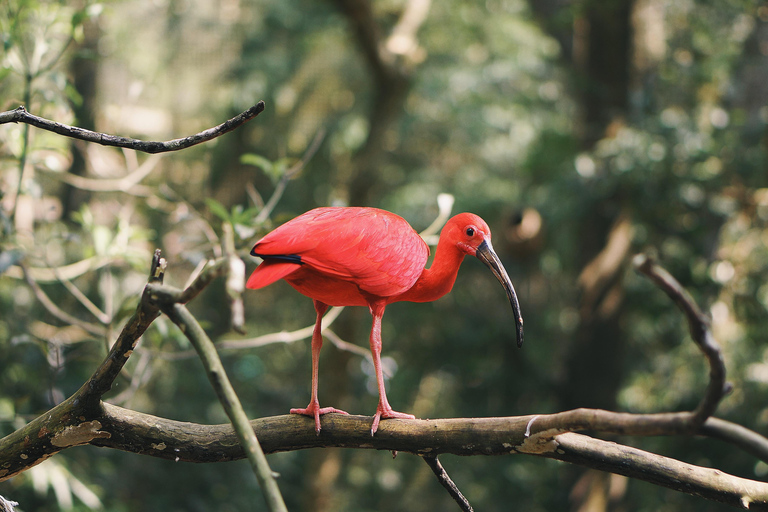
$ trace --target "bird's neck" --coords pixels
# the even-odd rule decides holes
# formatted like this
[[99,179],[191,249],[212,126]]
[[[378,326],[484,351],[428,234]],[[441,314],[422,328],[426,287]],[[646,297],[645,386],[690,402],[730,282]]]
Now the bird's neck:
[[457,277],[458,271],[465,254],[453,244],[441,237],[436,249],[434,259],[430,268],[425,268],[417,281],[412,288],[397,298],[398,301],[424,302],[434,301],[450,292]]

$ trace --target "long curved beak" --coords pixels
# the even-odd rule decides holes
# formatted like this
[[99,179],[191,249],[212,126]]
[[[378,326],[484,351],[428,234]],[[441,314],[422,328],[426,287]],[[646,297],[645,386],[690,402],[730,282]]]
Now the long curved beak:
[[493,248],[488,238],[477,248],[476,257],[482,261],[494,274],[504,288],[510,301],[515,317],[517,343],[518,347],[522,346],[524,337],[523,330],[523,321],[520,309],[518,298],[513,285],[506,271]]

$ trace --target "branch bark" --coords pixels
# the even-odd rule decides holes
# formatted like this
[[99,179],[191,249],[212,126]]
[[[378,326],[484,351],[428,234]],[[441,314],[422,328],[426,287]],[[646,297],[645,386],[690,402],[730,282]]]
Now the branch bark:
[[450,495],[457,503],[463,512],[473,512],[474,509],[447,473],[442,465],[436,456],[424,456],[423,459],[428,465],[438,479],[442,486],[447,490]]
[[67,125],[36,116],[28,112],[23,105],[13,110],[0,113],[0,124],[20,122],[68,137],[109,146],[126,148],[149,153],[158,153],[181,150],[211,140],[237,128],[262,112],[265,107],[264,101],[260,101],[252,107],[231,119],[219,125],[190,136],[163,142],[153,141],[145,141],[97,132]]
[[[329,414],[324,417],[323,430],[316,436],[311,418],[295,415],[286,415],[256,419],[250,422],[266,454],[309,448],[341,447],[406,452],[426,457],[450,454],[467,456],[525,454],[545,457],[632,477],[690,494],[740,507],[749,504],[749,510],[768,510],[768,483],[740,478],[715,469],[700,467],[634,448],[575,433],[567,432],[554,436],[545,444],[534,444],[527,433],[532,419],[546,420],[547,416],[421,420],[384,420],[373,438],[369,433],[370,416]],[[179,461],[204,462],[230,461],[243,458],[244,454],[231,425],[200,425],[169,420],[131,411],[109,404],[103,404],[102,429],[112,436],[95,439],[90,444]],[[583,411],[566,411],[562,414],[579,414]],[[762,446],[768,446],[768,440],[761,438]],[[585,425],[585,429],[593,429],[594,425]]]
[[[324,429],[316,436],[311,418],[295,415],[267,417],[249,421],[265,453],[324,447],[338,447],[406,452],[427,457],[450,454],[467,456],[525,454],[550,458],[605,471],[609,471],[735,506],[749,505],[749,510],[768,510],[768,483],[740,478],[714,469],[697,466],[626,446],[571,432],[556,434],[543,443],[530,435],[530,423],[570,415],[591,414],[596,417],[609,411],[575,410],[553,415],[516,417],[421,420],[389,420],[382,422],[376,436],[370,437],[370,417],[364,416],[329,414],[324,417]],[[245,453],[231,424],[203,425],[171,420],[137,412],[102,402],[98,415],[57,436],[52,451],[45,458],[69,446],[88,444],[178,461],[205,463],[243,459]],[[49,434],[42,428],[41,418],[59,417],[68,404],[37,419],[16,436],[15,443],[0,440],[0,467],[5,468],[12,459],[23,461],[32,459],[30,448]],[[597,424],[588,422],[581,426],[572,423],[569,428],[597,430]],[[707,434],[710,422],[716,424],[724,421],[711,418],[698,434]],[[8,449],[16,445],[22,447],[26,442],[27,450],[10,453]],[[754,433],[764,451],[768,440]],[[0,482],[13,475],[0,468]],[[30,454],[26,460],[21,454]]]

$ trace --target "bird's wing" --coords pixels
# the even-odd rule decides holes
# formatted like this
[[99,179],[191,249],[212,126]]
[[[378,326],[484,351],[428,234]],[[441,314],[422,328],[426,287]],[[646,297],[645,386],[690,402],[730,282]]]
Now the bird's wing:
[[426,244],[404,219],[389,212],[372,208],[318,208],[293,219],[267,235],[255,245],[252,253],[267,258],[273,257],[298,256],[301,262],[326,275],[355,283],[363,291],[376,296],[388,296],[401,293],[411,287],[422,273],[428,257],[429,251]]

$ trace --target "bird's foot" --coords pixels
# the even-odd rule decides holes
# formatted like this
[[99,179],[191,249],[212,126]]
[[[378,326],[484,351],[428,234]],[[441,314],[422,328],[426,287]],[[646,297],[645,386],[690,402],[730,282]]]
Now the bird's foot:
[[373,436],[377,430],[379,425],[380,419],[389,419],[393,418],[402,419],[415,419],[415,415],[395,411],[390,407],[382,407],[380,403],[376,410],[371,428],[371,436]]
[[318,402],[312,402],[305,408],[292,408],[290,411],[291,414],[297,414],[314,417],[315,421],[315,429],[317,434],[319,434],[321,429],[320,416],[329,413],[336,413],[348,415],[349,414],[345,411],[331,407],[320,408]]

